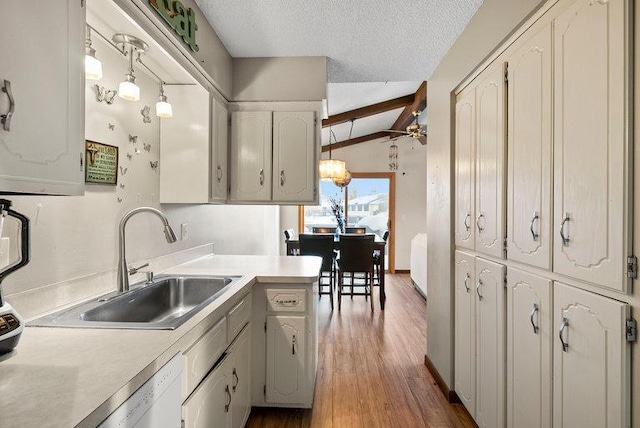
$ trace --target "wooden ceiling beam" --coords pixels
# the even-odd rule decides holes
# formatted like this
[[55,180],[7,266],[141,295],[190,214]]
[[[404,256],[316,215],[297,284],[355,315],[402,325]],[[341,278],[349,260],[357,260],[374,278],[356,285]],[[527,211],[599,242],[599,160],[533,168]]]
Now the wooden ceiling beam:
[[413,111],[422,111],[426,108],[427,86],[427,82],[424,80],[414,95],[414,101],[409,105],[407,105],[393,125],[390,129],[395,130],[404,130],[416,119],[413,115]]
[[405,96],[385,101],[334,115],[330,116],[322,121],[322,128],[339,124],[389,111],[410,106],[415,103],[415,94],[410,94]]
[[335,150],[357,144],[364,142],[382,138],[389,137],[389,132],[375,132],[377,133],[370,134],[363,136],[357,137],[347,140],[329,145],[322,146],[322,152],[328,152],[331,145],[331,150]]

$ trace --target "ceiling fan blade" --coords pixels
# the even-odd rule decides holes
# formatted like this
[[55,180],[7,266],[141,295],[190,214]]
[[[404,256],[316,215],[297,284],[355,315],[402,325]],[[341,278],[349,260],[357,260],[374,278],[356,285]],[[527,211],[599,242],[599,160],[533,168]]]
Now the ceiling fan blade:
[[387,129],[385,130],[380,131],[382,132],[397,133],[406,134],[410,134],[409,132],[400,130],[393,130]]
[[424,135],[417,138],[417,139],[422,145],[426,145],[427,143],[427,137],[428,136]]

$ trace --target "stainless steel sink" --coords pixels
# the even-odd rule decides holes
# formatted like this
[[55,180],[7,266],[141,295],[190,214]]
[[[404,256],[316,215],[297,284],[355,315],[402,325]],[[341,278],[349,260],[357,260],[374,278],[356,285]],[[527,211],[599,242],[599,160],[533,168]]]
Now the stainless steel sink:
[[140,284],[132,286],[131,290],[122,294],[112,293],[100,298],[33,321],[27,324],[33,326],[49,326],[88,328],[158,329],[175,329],[223,293],[228,286],[237,281],[241,277],[195,276],[159,276],[150,284]]

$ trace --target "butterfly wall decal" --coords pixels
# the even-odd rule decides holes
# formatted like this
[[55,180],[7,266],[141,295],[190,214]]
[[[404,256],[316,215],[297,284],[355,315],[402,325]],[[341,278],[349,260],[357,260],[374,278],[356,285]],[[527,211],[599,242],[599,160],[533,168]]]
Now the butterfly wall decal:
[[128,171],[128,167],[126,168],[122,167],[124,166],[119,166],[120,171],[122,176],[126,175],[127,171]]
[[150,165],[153,170],[157,169],[159,162],[157,161],[150,161]]
[[149,144],[143,143],[144,149],[145,151],[150,152],[151,148],[151,144]]
[[137,144],[138,135],[133,135],[129,134],[129,142],[133,144]]

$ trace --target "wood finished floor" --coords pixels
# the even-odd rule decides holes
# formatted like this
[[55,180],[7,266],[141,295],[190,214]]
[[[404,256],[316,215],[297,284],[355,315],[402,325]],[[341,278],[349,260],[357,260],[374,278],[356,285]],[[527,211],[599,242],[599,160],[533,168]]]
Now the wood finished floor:
[[319,427],[326,428],[369,427],[477,427],[459,405],[450,405],[438,388],[433,378],[424,365],[424,356],[426,347],[425,302],[413,287],[408,274],[392,274],[386,276],[387,300],[385,311],[380,311],[377,290],[375,288],[376,309],[373,314],[363,296],[343,297],[342,310],[331,311],[328,296],[323,296],[319,303],[319,348],[318,367],[313,410],[253,408],[246,427],[251,428],[278,428]]

